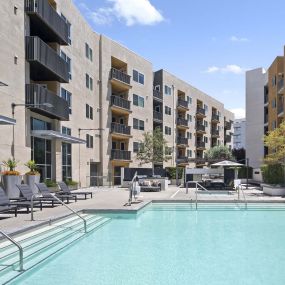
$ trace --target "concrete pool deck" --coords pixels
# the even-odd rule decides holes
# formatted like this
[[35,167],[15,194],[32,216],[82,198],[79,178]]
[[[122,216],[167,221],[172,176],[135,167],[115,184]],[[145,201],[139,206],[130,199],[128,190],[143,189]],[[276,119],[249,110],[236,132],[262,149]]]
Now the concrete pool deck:
[[[122,211],[131,211],[136,212],[152,201],[157,202],[195,202],[196,200],[195,189],[190,188],[188,194],[186,194],[186,189],[174,186],[170,186],[166,191],[156,192],[144,192],[140,194],[139,199],[140,202],[134,202],[131,206],[127,206],[129,194],[128,190],[124,188],[103,188],[105,187],[96,188],[82,189],[82,191],[90,191],[94,192],[93,199],[79,200],[75,203],[70,203],[69,205],[73,210],[78,211],[86,210],[91,212]],[[35,221],[31,221],[31,214],[26,214],[22,209],[16,218],[11,214],[1,214],[0,217],[10,217],[5,219],[0,219],[0,229],[9,234],[24,231],[32,227],[35,227],[53,220],[72,214],[69,210],[63,206],[57,206],[53,208],[44,207],[42,212],[37,208],[35,209],[34,216]],[[254,188],[249,189],[244,191],[246,199],[248,203],[285,203],[285,198],[279,197],[273,197],[264,195],[261,191]],[[233,191],[229,194],[219,194],[218,190],[212,194],[206,193],[199,193],[197,198],[199,202],[238,202],[238,194]],[[243,202],[243,196],[240,192],[240,202]]]

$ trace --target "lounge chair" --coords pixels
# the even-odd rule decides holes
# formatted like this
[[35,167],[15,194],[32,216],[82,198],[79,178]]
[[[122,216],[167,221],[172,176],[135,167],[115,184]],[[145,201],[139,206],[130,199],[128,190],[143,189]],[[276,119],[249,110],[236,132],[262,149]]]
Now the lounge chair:
[[[35,183],[36,186],[44,198],[48,198],[53,197],[53,195],[48,188],[44,183]],[[77,201],[77,196],[73,194],[59,194],[55,193],[55,196],[60,199],[60,200],[64,202],[66,200],[68,204],[69,202],[69,200],[75,200],[76,203]],[[61,203],[55,199],[52,200],[52,206],[54,203],[59,204]]]
[[82,192],[72,192],[67,185],[63,182],[58,182],[58,185],[62,193],[59,194],[68,194],[77,195],[75,196],[79,195],[83,195],[85,196],[85,200],[87,199],[87,195],[90,195],[92,199],[93,195],[93,193],[91,192],[86,191]]
[[[3,189],[0,186],[0,212],[6,212],[10,210],[16,211],[15,212],[15,216],[17,216],[18,210],[20,208],[27,208],[27,213],[29,213],[29,210],[31,206],[31,202],[22,200],[15,201],[11,202]],[[33,203],[38,206],[39,202],[38,202]]]
[[[18,189],[19,189],[22,196],[25,200],[24,201],[32,203],[31,202],[32,198],[34,195],[34,194],[31,188],[26,184],[17,184]],[[52,204],[50,205],[54,206],[54,201],[57,201],[52,197],[43,197],[39,196],[41,197],[35,197],[33,198],[33,202],[40,203],[41,210],[43,204],[48,205]]]

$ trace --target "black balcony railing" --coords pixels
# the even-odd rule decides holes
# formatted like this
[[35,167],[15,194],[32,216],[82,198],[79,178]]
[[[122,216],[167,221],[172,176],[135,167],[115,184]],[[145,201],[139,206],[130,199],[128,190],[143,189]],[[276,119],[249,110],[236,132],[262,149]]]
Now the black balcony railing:
[[201,141],[197,141],[196,143],[196,147],[199,148],[205,148],[205,142]]
[[29,15],[30,19],[30,23],[31,35],[37,36],[41,37],[44,41],[51,42],[56,42],[62,45],[68,45],[68,30],[69,28],[66,22],[56,11],[49,3],[48,0],[25,0],[25,12]]
[[126,135],[130,135],[131,131],[131,127],[129,126],[127,126],[122,124],[116,123],[111,123],[111,132],[114,133],[122,134]]
[[227,121],[225,121],[224,127],[226,130],[230,130],[231,128],[231,123]]
[[111,106],[114,106],[119,107],[123,109],[125,109],[129,111],[130,111],[130,106],[131,102],[118,96],[112,95],[111,98]]
[[212,117],[212,121],[219,121],[219,115],[218,114],[214,114],[213,112]]
[[282,93],[282,92],[284,89],[284,78],[282,78],[278,81],[277,86],[277,91],[278,93]]
[[[67,101],[61,98],[54,93],[45,88],[38,84],[27,84],[26,87],[25,102],[28,106],[29,104],[36,105],[29,108],[33,111],[54,119],[57,119],[65,121],[69,120],[69,107]],[[44,106],[48,103],[53,106]]]
[[109,78],[114,79],[115,79],[127,84],[130,85],[130,80],[131,76],[126,73],[115,68],[111,68],[111,77]]
[[163,113],[155,111],[153,111],[153,119],[155,120],[162,121],[163,119]]
[[199,132],[205,132],[205,126],[201,124],[197,124],[196,127],[196,131]]
[[153,91],[153,95],[154,99],[164,100],[163,99],[163,94],[158,90],[154,89]]
[[178,156],[177,159],[177,164],[188,163],[189,161],[188,157],[184,156]]
[[114,160],[127,160],[127,161],[131,160],[131,152],[129,151],[113,149],[111,151],[111,159]]
[[188,109],[188,102],[184,100],[179,98],[178,101],[178,107],[180,107]]
[[187,120],[183,118],[177,118],[177,125],[182,126],[188,127],[188,120]]
[[215,129],[212,129],[211,132],[212,136],[219,136],[219,130]]
[[67,62],[58,55],[55,50],[50,47],[38,37],[34,37],[26,36],[26,58],[30,65],[30,76],[32,80],[41,81],[58,81],[64,83],[69,83],[69,73],[68,66]]
[[196,114],[204,115],[205,117],[205,109],[198,107],[197,106]]
[[187,138],[178,136],[177,139],[177,144],[180,145],[188,145],[188,139]]

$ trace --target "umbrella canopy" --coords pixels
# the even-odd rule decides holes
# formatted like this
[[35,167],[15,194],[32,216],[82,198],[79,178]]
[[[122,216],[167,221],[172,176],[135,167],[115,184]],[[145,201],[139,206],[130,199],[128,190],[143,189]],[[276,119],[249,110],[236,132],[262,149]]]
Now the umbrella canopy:
[[220,162],[212,164],[211,166],[242,166],[244,165],[236,162],[225,160]]

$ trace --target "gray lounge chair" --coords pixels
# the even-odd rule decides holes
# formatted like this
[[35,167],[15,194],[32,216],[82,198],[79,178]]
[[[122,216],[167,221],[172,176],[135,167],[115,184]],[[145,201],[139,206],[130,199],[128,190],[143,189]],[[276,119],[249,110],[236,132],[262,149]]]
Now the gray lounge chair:
[[59,194],[68,194],[77,195],[75,196],[79,195],[83,195],[85,196],[85,200],[87,199],[87,195],[90,195],[92,199],[93,195],[93,193],[91,192],[86,191],[82,192],[72,192],[67,185],[63,182],[58,182],[58,185],[61,191],[60,191],[61,193]]
[[[28,213],[31,206],[31,202],[22,200],[14,201],[10,201],[4,190],[0,187],[0,212],[3,212],[11,210],[15,211],[15,216],[17,216],[18,210],[20,208],[26,208]],[[35,202],[35,205],[38,205],[39,203],[40,202]]]
[[[37,187],[44,198],[48,198],[53,197],[53,195],[48,188],[44,183],[35,183],[36,187]],[[55,193],[55,196],[60,199],[60,200],[64,202],[66,200],[68,205],[70,200],[75,200],[76,203],[77,201],[77,196],[72,194],[60,194]],[[55,199],[52,200],[52,205],[54,205],[54,203],[59,204],[61,203]]]

